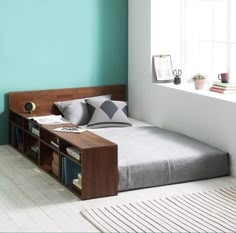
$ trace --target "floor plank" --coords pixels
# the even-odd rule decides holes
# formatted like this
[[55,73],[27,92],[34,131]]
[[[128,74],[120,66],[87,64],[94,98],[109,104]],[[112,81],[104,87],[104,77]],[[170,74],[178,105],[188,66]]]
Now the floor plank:
[[118,196],[82,201],[51,177],[42,171],[36,166],[8,145],[0,146],[0,232],[11,232],[96,232],[97,230],[91,225],[80,215],[80,211],[84,208],[92,208],[96,206],[107,206],[115,204],[126,203],[133,201],[149,199],[151,197],[155,198],[159,197],[177,195],[184,193],[189,193],[199,191],[204,191],[221,187],[228,187],[236,184],[236,178],[230,176],[212,179],[185,183],[132,191],[126,192],[120,192]]

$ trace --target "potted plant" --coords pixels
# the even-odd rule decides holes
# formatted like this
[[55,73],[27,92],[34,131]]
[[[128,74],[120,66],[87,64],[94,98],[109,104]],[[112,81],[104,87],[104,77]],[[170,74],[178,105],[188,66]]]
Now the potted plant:
[[206,78],[203,74],[197,73],[199,74],[197,74],[192,77],[193,83],[194,81],[195,89],[197,90],[201,90],[203,89],[205,84]]

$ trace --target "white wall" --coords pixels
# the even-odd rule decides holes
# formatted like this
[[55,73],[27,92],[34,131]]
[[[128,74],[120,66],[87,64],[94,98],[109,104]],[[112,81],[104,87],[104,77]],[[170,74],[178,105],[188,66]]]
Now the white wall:
[[142,120],[160,127],[166,128],[174,131],[182,133],[204,142],[230,153],[232,174],[236,175],[236,103],[201,95],[194,93],[182,91],[166,87],[162,85],[152,84],[151,46],[150,19],[151,11],[150,0],[129,0],[129,79],[128,83],[129,93],[129,110],[132,117]]
[[181,6],[182,6],[181,2],[184,0],[152,0],[151,15],[152,20],[151,27],[151,39],[153,42],[151,46],[152,55],[165,54],[167,55],[170,54],[172,59],[172,63],[174,68],[178,67],[182,69],[183,65],[183,61],[181,61],[182,57],[182,49],[183,51],[182,45],[183,37],[182,39],[183,31],[182,23],[181,19],[183,18],[181,14],[182,10]]

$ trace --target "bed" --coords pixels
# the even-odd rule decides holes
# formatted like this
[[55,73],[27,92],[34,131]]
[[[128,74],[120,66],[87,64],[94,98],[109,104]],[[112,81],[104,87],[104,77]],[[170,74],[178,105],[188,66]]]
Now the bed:
[[115,128],[96,129],[92,130],[95,133],[117,144],[118,144],[118,161],[119,183],[118,190],[122,191],[171,184],[189,181],[205,179],[221,176],[229,174],[228,157],[227,153],[201,142],[181,134],[152,126],[143,126],[141,125],[137,127]]
[[[135,126],[128,127],[114,128],[88,129],[96,134],[118,144],[118,161],[119,183],[118,190],[120,191],[164,185],[176,183],[210,178],[222,176],[229,174],[229,159],[227,153],[204,143],[184,135],[139,122],[131,119],[131,123]],[[18,111],[22,111],[22,107],[26,101],[33,101],[37,107],[35,114],[50,114],[48,113],[59,114],[58,109],[54,106],[55,101],[65,101],[80,98],[89,98],[94,96],[111,94],[112,99],[121,101],[125,100],[126,94],[126,89],[125,85],[115,85],[111,86],[80,88],[73,88],[9,93],[9,108]]]

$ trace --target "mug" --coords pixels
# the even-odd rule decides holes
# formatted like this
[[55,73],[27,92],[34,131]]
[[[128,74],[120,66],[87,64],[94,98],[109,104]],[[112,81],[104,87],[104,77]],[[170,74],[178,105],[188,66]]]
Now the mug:
[[221,80],[222,83],[228,83],[229,81],[229,73],[222,73],[218,75],[218,79]]

